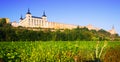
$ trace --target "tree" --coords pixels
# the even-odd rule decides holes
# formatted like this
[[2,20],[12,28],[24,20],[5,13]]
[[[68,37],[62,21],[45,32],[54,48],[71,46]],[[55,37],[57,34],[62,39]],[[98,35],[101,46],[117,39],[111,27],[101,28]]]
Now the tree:
[[6,20],[7,19],[3,18],[1,19],[0,20],[0,27],[1,27],[5,26],[3,25],[6,24]]

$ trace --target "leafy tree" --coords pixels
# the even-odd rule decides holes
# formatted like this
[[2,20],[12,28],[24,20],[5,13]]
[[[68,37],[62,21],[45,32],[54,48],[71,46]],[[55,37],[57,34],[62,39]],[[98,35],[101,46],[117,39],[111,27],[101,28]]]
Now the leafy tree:
[[6,24],[6,19],[4,18],[2,19],[0,19],[0,27],[1,27],[5,26],[3,25]]

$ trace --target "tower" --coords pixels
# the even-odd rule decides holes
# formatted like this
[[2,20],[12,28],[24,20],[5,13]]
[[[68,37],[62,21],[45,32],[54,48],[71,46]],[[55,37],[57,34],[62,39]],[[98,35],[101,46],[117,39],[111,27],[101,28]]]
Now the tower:
[[23,19],[22,14],[19,21],[20,23]]
[[43,17],[46,17],[45,12],[44,10],[43,15]]
[[20,20],[24,20],[23,19],[21,14]]
[[112,34],[116,34],[116,31],[113,25],[111,30],[108,31]]
[[47,17],[45,13],[45,12],[44,10],[42,17],[43,20],[46,21],[47,21]]
[[114,30],[114,24],[112,27],[112,30]]
[[28,7],[28,12],[26,14],[26,18],[30,18],[32,16]]

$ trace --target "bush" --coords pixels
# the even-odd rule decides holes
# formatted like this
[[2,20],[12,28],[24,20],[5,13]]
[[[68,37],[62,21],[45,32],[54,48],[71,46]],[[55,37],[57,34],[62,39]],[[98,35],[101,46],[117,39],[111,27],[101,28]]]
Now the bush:
[[112,47],[107,50],[103,60],[105,62],[119,62],[120,60],[120,46],[117,46],[113,48],[114,47]]

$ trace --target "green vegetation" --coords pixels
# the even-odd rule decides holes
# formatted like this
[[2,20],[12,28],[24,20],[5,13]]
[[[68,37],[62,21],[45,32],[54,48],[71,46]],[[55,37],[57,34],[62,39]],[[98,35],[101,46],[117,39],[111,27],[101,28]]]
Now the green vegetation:
[[107,50],[103,60],[105,61],[103,62],[119,62],[120,61],[119,57],[120,59],[120,46],[117,46],[113,48],[111,47],[107,49],[109,50]]
[[[30,42],[1,42],[0,45],[0,58],[5,61],[8,62],[8,61],[11,62],[21,62],[19,61],[26,62],[79,62],[94,61],[96,58],[96,53],[101,52],[102,47],[105,45],[104,42],[99,42],[99,46],[98,43],[97,42],[89,41],[76,41],[72,42],[68,41],[61,41],[57,42],[51,41],[46,42],[38,41],[32,42],[28,41]],[[108,43],[102,51],[101,56],[98,58],[102,61],[110,60],[111,56],[109,55],[112,55],[114,53],[114,55],[117,54],[120,54],[119,49],[115,48],[116,46],[120,46],[120,42],[106,42]],[[113,50],[115,50],[115,52],[118,52],[116,53],[115,54]],[[116,57],[120,58],[120,56],[119,55]],[[118,58],[114,58],[113,60],[117,59]],[[98,47],[100,48],[95,48],[97,47],[100,46]],[[99,52],[96,52],[97,51]],[[99,57],[99,54],[98,55]]]
[[[120,36],[117,34],[112,35],[108,32],[102,29],[98,31],[93,30],[89,30],[86,28],[80,28],[78,27],[74,29],[70,30],[67,29],[63,30],[50,29],[34,28],[16,27],[12,27],[11,24],[9,24],[4,21],[6,21],[5,19],[1,19],[0,22],[0,58],[0,62],[98,62],[102,61],[105,62],[113,60],[111,61],[116,61],[116,62],[120,61],[120,60],[116,58],[120,58],[120,52],[119,52],[120,47],[116,47],[119,46],[120,46],[120,42],[114,42],[116,41],[120,41]],[[94,41],[101,41],[99,42],[92,42]],[[37,29],[36,31],[32,29]],[[111,42],[106,42],[108,41],[113,41]]]
[[31,29],[35,29],[35,28],[31,28],[17,27],[16,28],[11,26],[11,25],[6,23],[5,20],[6,19],[2,19],[1,21],[0,19],[0,41],[105,41],[103,40],[112,41],[116,41],[120,40],[120,36],[118,36],[118,34],[111,35],[110,33],[102,29],[98,31],[93,30],[89,30],[86,28],[81,28],[77,27],[77,28],[71,30],[67,29],[64,30],[60,29],[62,30],[51,29],[43,28],[45,29],[40,28],[36,28],[38,30],[36,31]]

